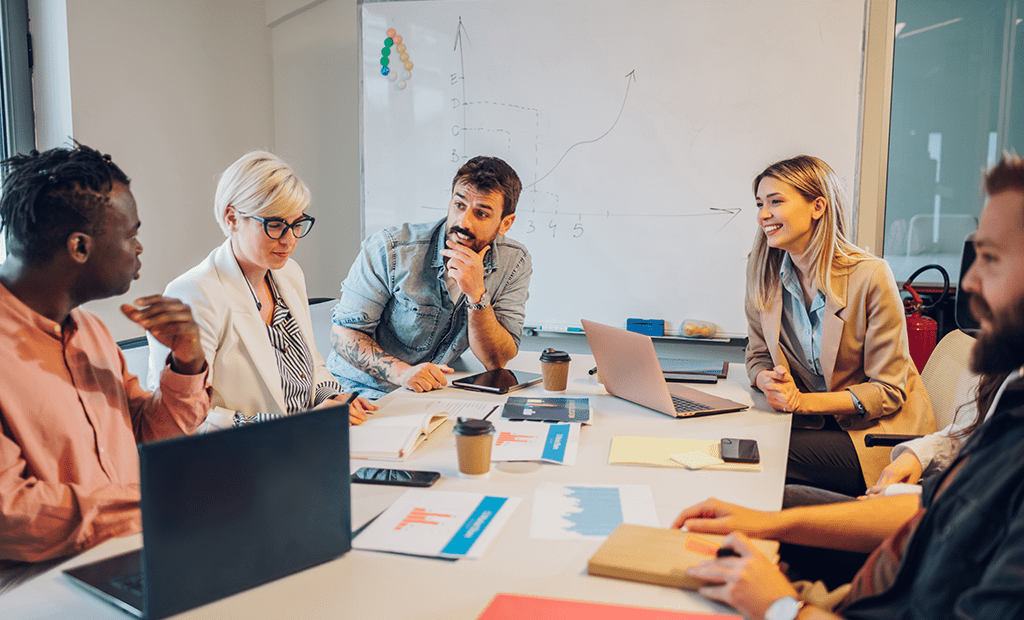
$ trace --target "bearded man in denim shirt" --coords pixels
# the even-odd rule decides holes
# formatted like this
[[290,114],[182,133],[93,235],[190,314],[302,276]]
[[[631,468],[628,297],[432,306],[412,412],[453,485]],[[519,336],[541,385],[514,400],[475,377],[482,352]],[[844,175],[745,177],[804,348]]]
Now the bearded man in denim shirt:
[[326,364],[346,390],[359,390],[366,397],[377,398],[401,386],[420,393],[445,386],[452,369],[446,365],[470,348],[487,369],[501,368],[518,353],[532,268],[531,256],[523,245],[504,236],[515,220],[515,208],[523,185],[515,171],[499,158],[478,156],[467,161],[454,177],[447,218],[437,223],[407,224],[383,230],[365,240],[360,253],[342,285],[341,300],[334,310],[331,337],[333,349]]

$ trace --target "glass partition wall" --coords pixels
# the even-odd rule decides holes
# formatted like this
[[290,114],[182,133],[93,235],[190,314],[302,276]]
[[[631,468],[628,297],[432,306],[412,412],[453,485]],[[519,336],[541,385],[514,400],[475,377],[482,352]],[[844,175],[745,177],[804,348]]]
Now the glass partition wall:
[[[1021,24],[1024,17],[1024,0],[897,0],[883,254],[901,283],[920,266],[937,263],[946,268],[954,285],[959,279],[960,256],[965,236],[974,231],[983,205],[982,172],[1008,150],[1024,155],[1024,38]],[[935,270],[923,274],[916,282],[940,282]]]

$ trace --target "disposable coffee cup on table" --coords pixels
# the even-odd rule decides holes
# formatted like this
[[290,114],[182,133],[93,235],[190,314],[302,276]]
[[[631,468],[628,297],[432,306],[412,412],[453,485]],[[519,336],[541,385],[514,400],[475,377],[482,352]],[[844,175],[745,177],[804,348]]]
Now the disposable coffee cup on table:
[[490,467],[492,440],[492,436],[495,432],[495,428],[491,421],[459,417],[453,431],[456,438],[459,471],[464,476],[482,476],[488,474]]
[[550,392],[564,392],[567,387],[568,372],[571,359],[567,352],[548,348],[543,351],[540,357],[544,390]]

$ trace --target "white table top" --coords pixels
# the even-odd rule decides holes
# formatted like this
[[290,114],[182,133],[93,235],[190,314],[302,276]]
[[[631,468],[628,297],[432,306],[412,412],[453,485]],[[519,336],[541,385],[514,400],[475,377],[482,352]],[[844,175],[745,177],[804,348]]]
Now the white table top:
[[[660,524],[667,527],[682,508],[712,496],[754,508],[773,510],[780,508],[791,417],[770,412],[763,397],[750,390],[742,364],[731,364],[729,379],[716,385],[700,385],[696,388],[751,405],[750,411],[678,420],[608,395],[587,370],[593,366],[593,357],[573,354],[567,396],[590,396],[594,423],[582,429],[576,467],[534,463],[495,463],[487,479],[459,479],[450,422],[437,431],[406,462],[353,461],[353,470],[362,465],[440,471],[442,478],[432,489],[516,496],[523,499],[506,528],[481,560],[450,561],[353,550],[342,558],[182,614],[182,618],[302,618],[475,619],[496,593],[503,592],[722,613],[730,610],[687,591],[586,575],[586,562],[600,545],[600,541],[548,541],[529,538],[533,490],[539,482],[651,485]],[[609,445],[615,435],[626,435],[713,439],[739,437],[759,440],[763,472],[691,471],[686,469],[607,465]],[[0,618],[124,618],[129,616],[71,584],[60,570],[140,547],[140,535],[105,542],[0,597]],[[407,489],[400,487],[352,485],[354,529],[383,511]],[[504,401],[505,397],[448,388],[429,394],[436,397]],[[539,371],[538,353],[524,352],[508,365],[513,370]],[[471,355],[458,376],[481,367]],[[539,385],[514,395],[545,395]]]

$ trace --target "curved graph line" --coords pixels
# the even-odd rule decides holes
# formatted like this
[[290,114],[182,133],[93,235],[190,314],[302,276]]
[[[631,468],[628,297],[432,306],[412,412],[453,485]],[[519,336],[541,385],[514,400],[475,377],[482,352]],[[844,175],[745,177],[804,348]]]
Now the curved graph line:
[[615,127],[623,112],[628,96],[631,81],[635,81],[635,69],[625,76],[627,78],[632,78],[632,80],[627,80],[627,87],[622,106],[615,120],[609,129],[600,136],[596,138],[579,142],[570,146],[552,168],[551,170],[529,185],[525,186],[524,189],[533,188],[548,176],[553,173],[568,154],[571,151],[578,146],[596,142],[608,135]]

